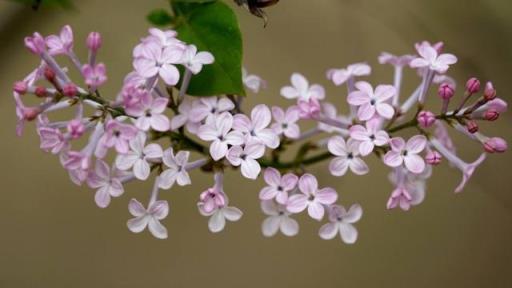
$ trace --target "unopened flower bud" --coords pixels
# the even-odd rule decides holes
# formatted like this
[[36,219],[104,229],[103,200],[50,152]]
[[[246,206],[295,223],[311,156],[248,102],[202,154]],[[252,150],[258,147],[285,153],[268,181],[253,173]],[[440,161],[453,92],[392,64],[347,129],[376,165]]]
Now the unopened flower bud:
[[66,85],[63,88],[63,93],[65,96],[72,97],[77,95],[78,91],[76,85],[75,85],[71,83]]
[[477,122],[473,120],[470,120],[466,122],[466,127],[468,132],[472,134],[478,132],[479,128]]
[[443,100],[447,100],[451,99],[454,95],[455,94],[455,90],[453,86],[451,84],[447,83],[444,83],[440,85],[438,90],[438,94]]
[[435,115],[432,112],[428,111],[422,111],[418,114],[417,119],[417,120],[419,124],[422,128],[428,128],[432,126],[435,123],[436,119]]
[[73,139],[77,139],[81,137],[85,132],[85,127],[81,121],[77,119],[74,119],[69,122],[67,126],[67,129]]
[[485,141],[484,146],[485,151],[489,153],[502,153],[506,151],[508,147],[507,143],[504,139],[497,137],[493,137]]
[[23,94],[22,95],[26,93],[28,88],[26,83],[23,81],[19,81],[14,84],[13,89],[16,93],[21,94]]
[[487,82],[485,87],[484,94],[484,98],[486,101],[490,101],[496,98],[496,91],[492,83],[493,82]]
[[92,32],[88,35],[86,43],[88,48],[92,51],[96,52],[101,46],[102,45],[102,41],[100,33],[96,32]]
[[484,119],[488,121],[494,121],[498,119],[500,115],[500,114],[496,109],[490,108],[484,114]]
[[41,86],[37,86],[35,89],[35,95],[38,97],[42,98],[47,96],[47,89],[45,87]]
[[41,34],[37,32],[35,32],[32,37],[25,37],[24,41],[26,46],[31,52],[35,54],[40,55],[45,51],[46,45],[45,41]]
[[434,150],[430,150],[426,155],[425,157],[425,161],[430,165],[437,165],[441,163],[442,157],[440,153]]
[[52,83],[55,81],[55,77],[56,77],[55,73],[51,68],[47,67],[46,67],[44,71],[44,75],[47,80]]
[[473,94],[478,92],[480,89],[480,82],[477,78],[473,77],[466,82],[466,90],[469,94]]
[[23,118],[28,121],[32,121],[41,113],[41,109],[38,107],[27,107],[23,109]]

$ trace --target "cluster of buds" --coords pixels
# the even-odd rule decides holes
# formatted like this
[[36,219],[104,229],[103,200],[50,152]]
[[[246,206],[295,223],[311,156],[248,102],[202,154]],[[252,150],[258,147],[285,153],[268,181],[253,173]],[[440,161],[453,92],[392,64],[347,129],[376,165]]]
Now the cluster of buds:
[[[301,73],[291,75],[291,85],[281,88],[281,95],[294,103],[286,108],[258,104],[246,115],[242,106],[243,97],[236,95],[219,95],[208,97],[193,97],[186,94],[191,78],[215,60],[210,52],[198,52],[196,46],[179,41],[176,31],[152,29],[133,50],[133,71],[126,76],[121,90],[115,99],[104,98],[98,89],[107,81],[105,65],[96,61],[96,55],[102,43],[100,34],[92,32],[86,42],[89,52],[87,63],[83,64],[73,51],[73,34],[70,26],[65,26],[59,35],[44,37],[37,33],[25,39],[26,47],[41,58],[41,64],[22,81],[15,83],[13,91],[18,119],[17,133],[21,135],[25,122],[35,120],[42,149],[57,155],[73,182],[80,185],[85,183],[96,191],[94,199],[99,208],[106,208],[113,198],[122,196],[126,183],[154,179],[147,206],[136,199],[129,201],[128,210],[135,217],[127,221],[128,230],[138,234],[147,228],[156,238],[167,238],[167,229],[161,222],[169,215],[169,203],[161,198],[160,191],[191,184],[189,171],[199,169],[213,175],[213,186],[199,193],[197,207],[201,215],[209,217],[208,228],[213,232],[223,231],[227,221],[238,221],[242,216],[242,210],[230,205],[224,186],[224,172],[230,167],[240,171],[241,176],[253,180],[262,175],[267,185],[258,193],[263,213],[268,216],[263,222],[262,233],[269,237],[279,232],[287,236],[299,234],[299,224],[292,216],[305,212],[316,221],[328,220],[319,230],[319,236],[324,239],[339,237],[345,243],[355,243],[358,233],[354,225],[362,216],[362,206],[353,204],[346,208],[339,203],[340,195],[331,187],[320,188],[317,179],[308,169],[308,165],[330,159],[329,172],[338,178],[350,172],[356,175],[364,175],[371,172],[364,159],[373,154],[390,167],[390,179],[394,187],[386,205],[388,209],[399,208],[407,210],[425,200],[426,182],[430,177],[432,168],[445,160],[462,172],[463,180],[455,191],[461,191],[487,153],[502,153],[508,148],[503,138],[485,136],[479,130],[477,121],[495,121],[507,108],[506,102],[498,98],[491,82],[486,83],[482,96],[475,100],[481,88],[477,78],[468,79],[463,97],[455,110],[449,111],[449,105],[455,98],[455,81],[446,74],[450,66],[457,62],[455,55],[442,53],[443,45],[423,42],[416,45],[417,55],[395,56],[384,52],[379,58],[380,63],[394,66],[394,83],[375,85],[356,79],[370,75],[372,69],[367,63],[356,63],[342,69],[329,69],[326,77],[337,86],[346,85],[349,110],[346,114],[339,113],[334,105],[326,101],[326,91],[320,84],[311,84]],[[457,156],[453,142],[448,133],[448,126],[483,145],[483,154],[475,161],[469,164]],[[404,100],[400,99],[403,71],[408,67],[416,70],[421,80],[417,88]],[[424,109],[430,88],[435,85],[443,104],[440,114]],[[243,70],[243,81],[247,89],[257,94],[266,84],[261,78]],[[68,57],[83,79],[71,80],[68,69],[59,65],[55,56]],[[74,117],[65,121],[49,120],[64,109],[74,109]],[[300,142],[300,146],[293,160],[283,160],[286,149]],[[406,140],[397,134],[407,128],[417,132]],[[299,121],[316,123],[313,129],[301,131]],[[26,106],[30,94],[39,102],[34,106]],[[162,139],[170,140],[163,148]],[[407,113],[415,106],[415,113]]]

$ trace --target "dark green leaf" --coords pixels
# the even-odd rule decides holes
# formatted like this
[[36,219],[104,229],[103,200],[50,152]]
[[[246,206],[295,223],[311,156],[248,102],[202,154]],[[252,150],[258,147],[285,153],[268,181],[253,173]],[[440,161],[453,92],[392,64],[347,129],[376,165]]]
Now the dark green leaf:
[[176,18],[175,21],[179,39],[197,46],[199,51],[208,51],[214,55],[215,61],[213,64],[204,66],[202,71],[197,75],[193,76],[186,94],[196,96],[210,96],[224,94],[230,94],[245,95],[242,80],[241,70],[242,58],[242,41],[241,34],[236,16],[229,6],[219,1],[207,1],[207,3],[184,3],[193,1],[180,0],[172,2],[172,7]]
[[151,23],[157,26],[162,26],[169,25],[171,24],[173,19],[171,15],[164,9],[157,9],[150,12],[151,13],[147,16],[147,20]]

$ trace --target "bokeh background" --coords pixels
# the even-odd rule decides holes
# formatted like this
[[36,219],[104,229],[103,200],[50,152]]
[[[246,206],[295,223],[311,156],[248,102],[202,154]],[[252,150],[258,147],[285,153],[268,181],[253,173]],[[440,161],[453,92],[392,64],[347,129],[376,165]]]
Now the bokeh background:
[[[260,225],[264,217],[260,211],[257,195],[264,183],[245,181],[234,173],[229,174],[226,189],[233,203],[246,212],[241,221],[228,225],[224,232],[216,235],[209,233],[205,219],[197,213],[195,206],[199,193],[211,184],[210,176],[193,173],[193,185],[161,193],[171,204],[171,215],[165,221],[170,237],[164,241],[155,240],[147,233],[132,235],[124,223],[130,217],[126,205],[131,197],[147,198],[151,183],[130,183],[124,197],[114,200],[108,209],[98,209],[93,202],[93,191],[72,184],[56,158],[40,151],[33,126],[29,125],[23,138],[14,137],[15,113],[10,90],[13,82],[25,76],[39,61],[23,48],[23,37],[36,30],[45,34],[56,33],[63,24],[71,24],[75,32],[77,54],[85,58],[84,40],[89,30],[101,31],[105,43],[99,57],[108,65],[109,83],[102,91],[104,95],[115,95],[125,74],[131,70],[131,50],[149,26],[144,17],[153,8],[166,7],[166,1],[83,0],[75,2],[76,9],[71,11],[45,8],[35,12],[17,3],[0,1],[0,187],[0,287],[205,287],[456,287],[512,287],[512,224],[511,153],[492,156],[478,170],[463,194],[455,195],[451,192],[461,178],[460,173],[445,164],[435,170],[425,202],[408,212],[385,210],[385,203],[392,188],[387,179],[387,170],[378,161],[370,160],[373,170],[364,178],[350,175],[342,179],[329,176],[325,163],[310,168],[318,176],[322,186],[333,186],[339,191],[342,203],[347,205],[357,201],[364,207],[364,216],[357,226],[360,233],[359,241],[353,246],[343,245],[340,240],[323,241],[316,235],[320,224],[300,216],[301,230],[299,236],[290,239],[283,236],[267,239],[261,235]],[[279,88],[288,83],[291,72],[300,71],[313,81],[326,85],[330,101],[345,106],[344,90],[333,87],[324,77],[326,69],[366,60],[375,67],[371,81],[391,82],[391,67],[378,67],[376,57],[383,50],[395,53],[411,53],[415,42],[422,40],[445,41],[447,50],[459,56],[460,61],[452,73],[461,82],[471,76],[493,80],[501,97],[510,101],[512,52],[512,3],[507,0],[282,0],[280,4],[268,10],[270,21],[265,30],[261,21],[241,9],[237,9],[244,37],[245,67],[269,81],[269,87],[264,93],[248,97],[246,104],[250,106],[257,103],[286,104],[278,95]],[[512,140],[510,112],[498,122],[484,126],[486,133]],[[475,159],[481,151],[480,145],[456,136],[460,154],[466,159]],[[419,82],[410,72],[404,94],[412,90]]]

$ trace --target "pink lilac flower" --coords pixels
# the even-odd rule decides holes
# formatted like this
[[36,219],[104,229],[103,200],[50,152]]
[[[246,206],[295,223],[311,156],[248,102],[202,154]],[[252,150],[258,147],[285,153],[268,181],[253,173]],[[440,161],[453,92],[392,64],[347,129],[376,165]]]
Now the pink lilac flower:
[[384,118],[389,119],[393,117],[394,111],[393,107],[387,102],[395,95],[396,91],[395,87],[388,85],[378,85],[374,91],[372,87],[368,82],[360,81],[355,84],[355,86],[358,90],[351,92],[348,96],[347,100],[349,104],[359,107],[357,113],[358,118],[362,121],[366,121],[372,118],[376,114],[377,114]]
[[102,41],[101,34],[97,32],[90,32],[87,38],[86,43],[88,49],[94,52],[96,52],[102,45]]
[[162,78],[167,85],[176,85],[178,82],[180,77],[178,69],[173,65],[180,63],[184,51],[176,46],[169,46],[164,48],[155,42],[150,42],[142,46],[141,56],[135,59],[133,65],[136,71],[142,76],[146,78],[151,78],[158,75]]
[[118,153],[123,154],[128,153],[129,149],[129,141],[135,138],[138,132],[137,128],[131,125],[123,123],[115,119],[109,119],[105,126],[105,133],[100,140],[99,144],[96,149],[95,154],[97,157],[102,158],[106,155],[108,148],[115,148]]
[[183,52],[182,58],[180,62],[182,64],[190,71],[194,74],[198,74],[202,69],[203,65],[213,64],[214,58],[212,54],[208,52],[201,52],[197,53],[197,47],[194,45],[188,45]]
[[225,112],[229,112],[235,108],[234,103],[230,99],[222,97],[208,97],[202,98],[193,102],[192,109],[190,112],[190,116],[191,121],[195,122],[199,122],[204,121],[204,123],[210,123],[212,119],[221,114]]
[[370,75],[371,73],[371,67],[365,63],[356,63],[350,65],[343,69],[331,69],[327,71],[327,78],[333,82],[337,86],[341,85],[351,78]]
[[391,150],[385,154],[383,159],[385,164],[391,167],[398,167],[405,163],[405,167],[410,171],[418,174],[424,171],[425,167],[425,161],[421,156],[417,155],[422,152],[425,148],[427,143],[426,137],[422,135],[417,135],[412,137],[405,143],[404,139],[400,137],[391,138],[390,142]]
[[153,202],[149,204],[147,209],[138,201],[136,199],[132,199],[129,203],[129,211],[135,218],[128,220],[127,225],[130,231],[134,233],[140,233],[147,227],[151,234],[155,237],[159,239],[166,239],[168,236],[167,229],[159,221],[166,218],[169,212],[169,206],[168,202],[164,200],[160,200]]
[[238,114],[234,116],[233,129],[241,132],[247,136],[248,140],[254,140],[259,142],[272,149],[278,148],[280,142],[277,134],[268,127],[272,119],[270,110],[265,104],[261,104],[254,107],[251,112],[251,118],[249,119],[246,115],[242,114]]
[[165,150],[162,158],[163,162],[168,168],[161,173],[159,179],[159,187],[163,189],[169,189],[173,186],[175,182],[180,186],[183,186],[191,184],[191,180],[186,168],[190,154],[190,152],[186,151],[180,151],[175,154],[172,148],[168,148],[170,149]]
[[142,94],[141,104],[138,108],[130,109],[130,115],[136,117],[135,124],[136,127],[144,131],[147,131],[151,128],[155,130],[164,132],[170,130],[170,122],[168,118],[163,114],[167,106],[169,99],[162,97],[154,97],[149,94]]
[[314,119],[320,116],[321,110],[321,106],[320,101],[314,98],[312,98],[308,100],[301,100],[299,99],[297,103],[297,107],[299,111],[299,115],[301,119]]
[[338,196],[335,190],[331,188],[318,189],[318,183],[316,178],[312,174],[306,173],[299,179],[298,186],[301,193],[290,196],[287,205],[287,210],[293,213],[299,213],[303,211],[307,208],[309,216],[317,220],[321,220],[325,213],[323,205],[328,205],[332,204],[337,200]]
[[129,141],[129,146],[132,149],[125,154],[121,154],[117,156],[116,161],[116,167],[121,170],[128,170],[133,168],[133,172],[136,178],[140,180],[145,180],[149,177],[150,171],[150,162],[158,160],[163,157],[163,152],[161,147],[157,144],[153,143],[146,146],[146,135],[143,133],[139,133],[136,137]]
[[437,139],[431,139],[430,142],[434,148],[442,154],[448,161],[462,172],[462,180],[460,184],[455,188],[455,193],[458,193],[462,191],[469,180],[472,176],[475,170],[486,158],[486,154],[482,153],[479,158],[475,161],[471,163],[467,163],[462,160],[454,154],[454,153],[444,146],[442,142]]
[[104,133],[104,125],[101,123],[97,123],[93,133],[89,137],[87,145],[80,151],[67,151],[65,160],[62,163],[64,167],[68,170],[88,170],[91,166],[91,159],[93,154],[96,149],[101,138]]
[[31,52],[35,54],[40,55],[46,50],[46,43],[44,39],[40,33],[36,32],[34,32],[32,37],[25,37],[24,41],[25,45]]
[[59,35],[51,35],[45,38],[48,49],[48,53],[51,55],[66,54],[70,53],[73,46],[73,33],[71,28],[68,24],[61,29],[61,30]]
[[444,73],[448,70],[450,65],[457,63],[457,57],[452,54],[441,54],[433,47],[429,45],[420,45],[417,47],[417,51],[420,57],[413,59],[409,65],[413,68],[427,68],[433,71],[440,73]]
[[242,217],[243,213],[237,207],[228,206],[229,200],[226,195],[222,190],[222,184],[216,183],[216,187],[210,189],[202,193],[200,197],[200,201],[198,204],[199,211],[201,215],[210,217],[208,224],[209,230],[214,233],[217,233],[223,230],[225,226],[226,220],[231,221],[238,221]]
[[122,180],[131,174],[122,171],[116,170],[115,166],[111,169],[105,162],[101,160],[97,160],[95,168],[93,172],[88,175],[87,184],[92,188],[97,190],[95,196],[95,201],[99,208],[105,208],[109,205],[111,201],[111,197],[117,197],[121,196],[124,192]]
[[301,100],[308,101],[313,98],[314,99],[320,100],[324,99],[325,95],[325,91],[323,87],[317,84],[310,85],[306,78],[302,75],[298,73],[294,73],[291,77],[292,86],[286,86],[281,89],[281,95],[288,99],[297,99]]
[[413,173],[402,167],[395,168],[390,175],[391,182],[396,186],[388,201],[387,206],[388,209],[392,209],[398,207],[405,211],[409,210],[411,206],[419,205],[424,200],[426,192],[426,180],[432,175],[432,167],[427,166],[423,173],[417,174]]
[[408,66],[411,61],[415,58],[417,58],[413,55],[405,55],[397,56],[386,52],[382,52],[378,58],[379,63],[382,64],[388,64],[392,65],[396,67],[401,67]]
[[48,127],[39,127],[37,131],[40,137],[40,148],[45,151],[51,151],[51,153],[56,154],[60,153],[61,151],[66,150],[69,146],[69,141],[67,140],[59,129]]
[[256,75],[250,74],[249,74],[245,68],[242,68],[242,79],[244,84],[248,89],[254,93],[258,93],[261,89],[266,87],[266,83],[263,79]]
[[279,231],[285,235],[291,237],[297,235],[299,231],[299,226],[298,222],[294,219],[290,218],[291,213],[286,210],[286,206],[279,204],[273,203],[275,202],[271,200],[261,201],[261,208],[264,214],[269,216],[263,221],[262,226],[262,232],[265,237],[272,237]]
[[398,186],[392,193],[387,203],[387,209],[393,209],[399,206],[402,210],[407,211],[410,209],[411,205],[412,197],[408,191],[405,186]]
[[264,179],[268,186],[264,187],[259,194],[259,198],[262,200],[270,200],[275,199],[280,204],[285,205],[288,200],[288,195],[295,190],[298,182],[298,178],[295,174],[289,173],[283,175],[275,168],[270,167],[265,170],[264,175]]
[[366,122],[366,127],[359,125],[355,125],[350,128],[350,137],[360,142],[359,147],[359,151],[362,156],[367,156],[373,151],[375,146],[383,146],[389,143],[389,137],[387,133],[383,130],[379,130],[380,120],[376,119],[371,120]]
[[429,111],[421,111],[418,113],[417,120],[419,124],[422,128],[428,128],[432,126],[435,123],[436,119],[435,114]]
[[321,227],[319,231],[319,235],[322,239],[329,240],[335,238],[339,234],[343,242],[347,244],[351,244],[355,243],[358,237],[358,232],[353,224],[359,221],[362,216],[363,211],[359,204],[354,204],[347,210],[343,206],[339,205],[331,205],[328,210],[330,223],[325,224]]
[[85,64],[82,69],[82,73],[85,79],[85,83],[89,86],[94,90],[98,87],[105,83],[107,80],[106,72],[106,68],[104,64],[103,63],[99,63],[98,65],[92,66],[88,64]]
[[493,138],[488,138],[484,143],[484,148],[486,152],[491,153],[501,153],[505,152],[508,148],[508,146],[507,142],[503,138],[497,137],[491,137]]
[[478,119],[482,120],[485,119],[485,116],[488,111],[491,110],[495,111],[497,113],[502,114],[506,112],[508,108],[508,103],[503,100],[499,98],[495,98],[495,99],[489,101],[485,104],[476,109],[471,114],[471,118],[474,119]]
[[80,138],[86,131],[86,128],[81,119],[74,119],[70,121],[69,121],[67,126],[67,130],[71,138],[75,140]]
[[276,135],[283,135],[291,139],[297,139],[300,135],[300,127],[296,124],[299,119],[299,112],[296,106],[292,106],[287,109],[286,112],[280,107],[274,106],[272,109],[272,114],[275,121],[276,122],[272,125],[272,129]]
[[200,127],[197,134],[200,139],[212,142],[210,145],[210,154],[215,161],[217,161],[226,156],[228,149],[228,145],[242,145],[244,142],[244,138],[242,133],[238,131],[231,131],[233,124],[233,116],[228,112],[224,112],[213,119],[211,123],[206,124]]
[[359,142],[358,142],[350,138],[347,142],[340,136],[334,136],[329,139],[328,145],[328,149],[333,155],[338,156],[331,160],[329,167],[331,174],[335,176],[341,176],[345,175],[348,169],[357,175],[363,175],[368,173],[369,169],[365,162],[359,157]]
[[234,146],[230,148],[226,156],[227,160],[234,166],[236,167],[240,166],[242,175],[247,178],[256,180],[261,170],[261,167],[257,160],[263,156],[265,151],[265,146],[260,142],[253,140],[248,140],[243,147],[239,146]]

